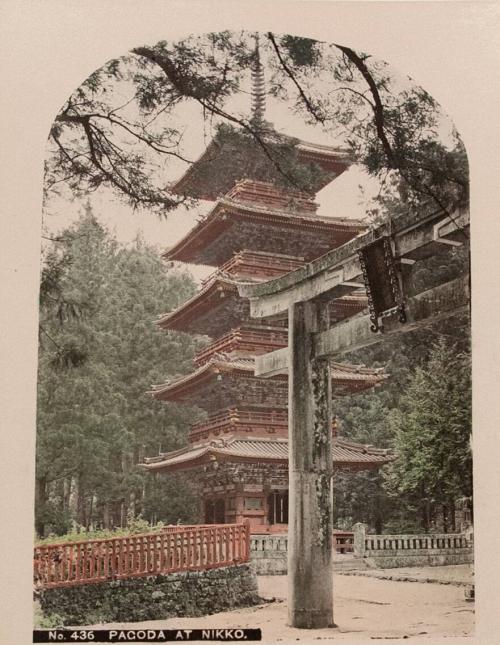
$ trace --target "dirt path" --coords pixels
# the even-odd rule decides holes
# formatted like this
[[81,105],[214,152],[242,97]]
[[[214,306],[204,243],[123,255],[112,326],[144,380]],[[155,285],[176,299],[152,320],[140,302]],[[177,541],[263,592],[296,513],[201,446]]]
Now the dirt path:
[[474,613],[474,604],[464,601],[464,587],[438,584],[421,584],[357,576],[334,575],[334,617],[337,628],[311,631],[294,629],[286,626],[287,619],[286,596],[287,577],[283,576],[259,577],[259,590],[263,598],[275,597],[275,601],[254,607],[230,611],[199,618],[182,618],[134,623],[105,625],[106,628],[163,628],[167,629],[184,628],[228,628],[261,627],[264,643],[281,643],[345,638],[376,639],[407,637],[426,639],[442,636],[469,636],[473,635]]

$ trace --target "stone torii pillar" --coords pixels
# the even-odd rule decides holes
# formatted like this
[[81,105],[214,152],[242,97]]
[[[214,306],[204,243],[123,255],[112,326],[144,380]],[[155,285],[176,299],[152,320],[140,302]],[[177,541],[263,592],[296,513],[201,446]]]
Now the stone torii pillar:
[[289,521],[288,548],[288,616],[290,625],[299,628],[320,628],[333,626],[332,505],[332,475],[333,466],[331,450],[332,404],[330,369],[328,358],[315,359],[313,349],[313,333],[328,330],[328,304],[317,300],[292,303],[289,308]]

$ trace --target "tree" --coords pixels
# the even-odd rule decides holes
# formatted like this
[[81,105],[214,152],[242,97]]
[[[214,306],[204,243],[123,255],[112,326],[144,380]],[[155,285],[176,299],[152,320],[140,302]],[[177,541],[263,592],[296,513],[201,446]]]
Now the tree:
[[[62,534],[74,520],[81,526],[124,526],[129,515],[144,513],[147,519],[175,521],[180,518],[190,520],[196,509],[188,481],[179,481],[152,510],[147,496],[155,494],[147,485],[147,475],[136,467],[144,456],[178,447],[183,443],[188,424],[198,416],[194,410],[152,402],[145,394],[151,385],[177,373],[187,372],[197,342],[186,335],[161,333],[151,322],[162,310],[174,308],[195,290],[189,274],[164,269],[156,251],[138,239],[132,248],[121,248],[88,212],[62,238],[48,254],[48,261],[58,268],[57,299],[43,298],[40,312],[41,324],[37,434],[36,505],[37,533],[42,536],[48,529]],[[79,303],[77,315],[61,316],[60,302]],[[76,347],[85,360],[67,360],[69,347]]]
[[[388,378],[381,387],[367,393],[341,397],[335,400],[334,409],[340,423],[342,434],[352,440],[392,449],[397,459],[394,467],[405,469],[404,462],[400,458],[394,439],[395,427],[390,421],[393,414],[397,414],[411,385],[416,369],[427,370],[436,344],[441,342],[454,347],[457,354],[468,356],[470,349],[470,322],[467,314],[462,314],[443,321],[439,321],[428,327],[395,337],[388,336],[385,341],[352,353],[346,358],[351,362],[384,367]],[[401,533],[420,531],[426,524],[422,522],[422,509],[418,517],[415,504],[418,500],[418,491],[413,497],[401,494],[387,484],[387,467],[368,472],[339,474],[334,486],[335,510],[338,525],[349,527],[356,521],[366,522],[377,532]],[[464,245],[418,263],[410,275],[408,295],[419,292],[462,275],[467,261],[468,246]],[[462,384],[464,400],[470,396],[469,383],[466,378]]]
[[418,514],[425,529],[429,528],[432,516],[438,508],[443,508],[444,529],[455,529],[454,511],[456,499],[465,497],[470,498],[472,494],[472,466],[470,446],[471,422],[470,359],[468,353],[458,351],[455,345],[443,338],[433,346],[430,358],[425,368],[417,368],[409,382],[406,392],[402,395],[397,409],[393,409],[388,419],[394,435],[393,446],[399,458],[390,466],[387,478],[387,490],[399,498]]
[[234,97],[242,92],[244,79],[258,60],[267,59],[270,76],[270,92],[278,100],[285,101],[308,122],[316,124],[326,136],[340,137],[367,171],[380,180],[381,191],[372,210],[376,215],[387,214],[387,204],[420,207],[429,203],[451,213],[456,206],[467,202],[468,174],[465,152],[457,134],[446,120],[433,99],[421,88],[395,75],[386,64],[342,45],[329,45],[308,39],[267,34],[256,52],[254,37],[244,33],[219,32],[185,39],[174,43],[160,42],[155,45],[136,47],[126,56],[109,62],[89,77],[70,97],[58,115],[50,132],[46,176],[47,195],[67,184],[75,194],[88,194],[103,185],[112,188],[133,206],[166,213],[187,199],[173,195],[164,188],[165,161],[176,159],[190,163],[182,149],[182,127],[179,123],[179,113],[187,102],[199,105],[201,117],[212,123],[229,125],[251,138],[262,152],[262,159],[272,163],[286,180],[299,187],[308,188],[290,169],[282,167],[284,156],[265,134],[267,125],[235,110]]
[[[437,207],[451,214],[455,207],[468,202],[468,169],[466,153],[454,127],[444,137],[445,119],[437,104],[427,92],[407,79],[399,78],[386,63],[342,45],[327,45],[308,39],[285,36],[279,41],[273,34],[267,34],[279,62],[275,65],[274,92],[295,101],[296,108],[311,122],[321,124],[326,132],[342,136],[353,152],[355,157],[369,173],[380,180],[380,192],[375,201],[374,213],[388,215],[387,207],[420,208],[425,204]],[[295,97],[283,89],[283,73],[291,79]]]
[[[377,534],[382,533],[383,526],[391,516],[393,504],[383,486],[383,476],[379,470],[356,473],[338,471],[334,480],[334,505],[335,525],[349,530],[355,522],[363,522],[371,525]],[[386,421],[388,410],[384,396],[377,393],[345,397],[342,401],[338,401],[335,411],[341,420],[343,436],[354,441],[385,448],[390,448],[391,436]]]

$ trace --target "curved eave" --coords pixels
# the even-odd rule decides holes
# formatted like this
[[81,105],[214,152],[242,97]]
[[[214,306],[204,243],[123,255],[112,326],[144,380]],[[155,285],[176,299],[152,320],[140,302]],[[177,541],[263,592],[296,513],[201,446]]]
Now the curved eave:
[[[202,312],[204,314],[212,308],[214,299],[221,298],[226,294],[230,296],[233,295],[240,300],[236,285],[232,282],[221,278],[217,278],[204,287],[203,289],[187,300],[182,305],[172,312],[160,316],[155,322],[160,328],[168,330],[187,331],[191,331],[190,326],[191,321]],[[205,331],[195,330],[195,333],[205,333]]]
[[221,373],[226,372],[238,373],[248,375],[253,375],[254,371],[254,363],[253,359],[240,358],[232,360],[223,360],[217,355],[192,373],[181,377],[172,382],[160,385],[154,385],[148,393],[158,400],[176,400],[182,396],[183,392],[192,392],[192,390],[202,383],[215,378]]
[[262,208],[253,204],[223,198],[219,200],[205,218],[189,231],[187,235],[169,249],[163,252],[162,257],[167,260],[172,261],[198,262],[196,254],[206,248],[219,237],[239,219],[252,220],[262,226],[269,226],[271,230],[277,226],[292,230],[307,230],[339,235],[349,234],[353,237],[366,230],[366,225],[360,220],[336,217],[329,217]]
[[[160,471],[169,472],[193,469],[214,462],[278,464],[283,465],[288,465],[288,441],[284,439],[265,440],[261,439],[234,439],[221,446],[212,444],[195,446],[191,446],[146,460],[141,466],[148,471]],[[332,455],[333,465],[340,468],[359,470],[381,467],[397,458],[385,450],[337,438],[332,445]]]
[[[251,321],[248,299],[239,296],[238,286],[244,282],[219,276],[215,280],[211,281],[199,291],[173,311],[163,314],[153,322],[162,329],[202,334],[210,336],[219,336],[235,326]],[[332,320],[340,320],[367,308],[367,297],[352,298],[348,295],[335,299],[330,305]],[[229,312],[235,316],[229,316],[227,311],[218,311],[222,306],[226,309],[231,306],[235,309]],[[236,311],[236,304],[242,305],[247,303],[247,309]],[[252,280],[254,284],[265,280]],[[250,280],[246,279],[244,284],[250,284]],[[209,315],[208,321],[204,318]]]
[[[177,400],[185,394],[194,392],[198,386],[215,378],[222,373],[239,374],[261,380],[254,376],[254,370],[255,362],[253,357],[238,357],[226,358],[220,354],[215,356],[206,363],[190,374],[181,377],[174,381],[160,385],[152,386],[152,390],[148,392],[157,400]],[[331,376],[333,385],[339,389],[343,388],[349,391],[358,391],[370,388],[381,384],[387,377],[382,368],[373,369],[348,364],[332,363]],[[280,374],[270,378],[282,380],[287,379],[287,374]]]
[[383,368],[369,368],[362,365],[358,365],[334,362],[330,362],[332,380],[336,383],[345,382],[343,383],[357,382],[362,385],[366,383],[366,387],[371,387],[382,384],[388,377]]
[[325,187],[344,172],[352,165],[352,161],[344,157],[339,157],[337,153],[329,153],[326,149],[307,144],[303,145],[299,145],[296,147],[298,155],[298,159],[307,163],[313,163],[320,167],[325,172],[326,176],[323,181],[318,181],[316,187],[316,192]]

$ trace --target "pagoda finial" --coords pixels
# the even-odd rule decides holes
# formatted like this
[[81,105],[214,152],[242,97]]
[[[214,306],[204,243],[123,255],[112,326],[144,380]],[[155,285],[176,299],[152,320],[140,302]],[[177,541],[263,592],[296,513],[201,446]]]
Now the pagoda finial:
[[252,120],[257,126],[261,126],[264,124],[265,102],[265,85],[264,70],[260,60],[259,39],[259,35],[257,32],[254,37],[255,39],[255,50],[254,61],[251,68],[252,80],[251,100],[252,112]]

